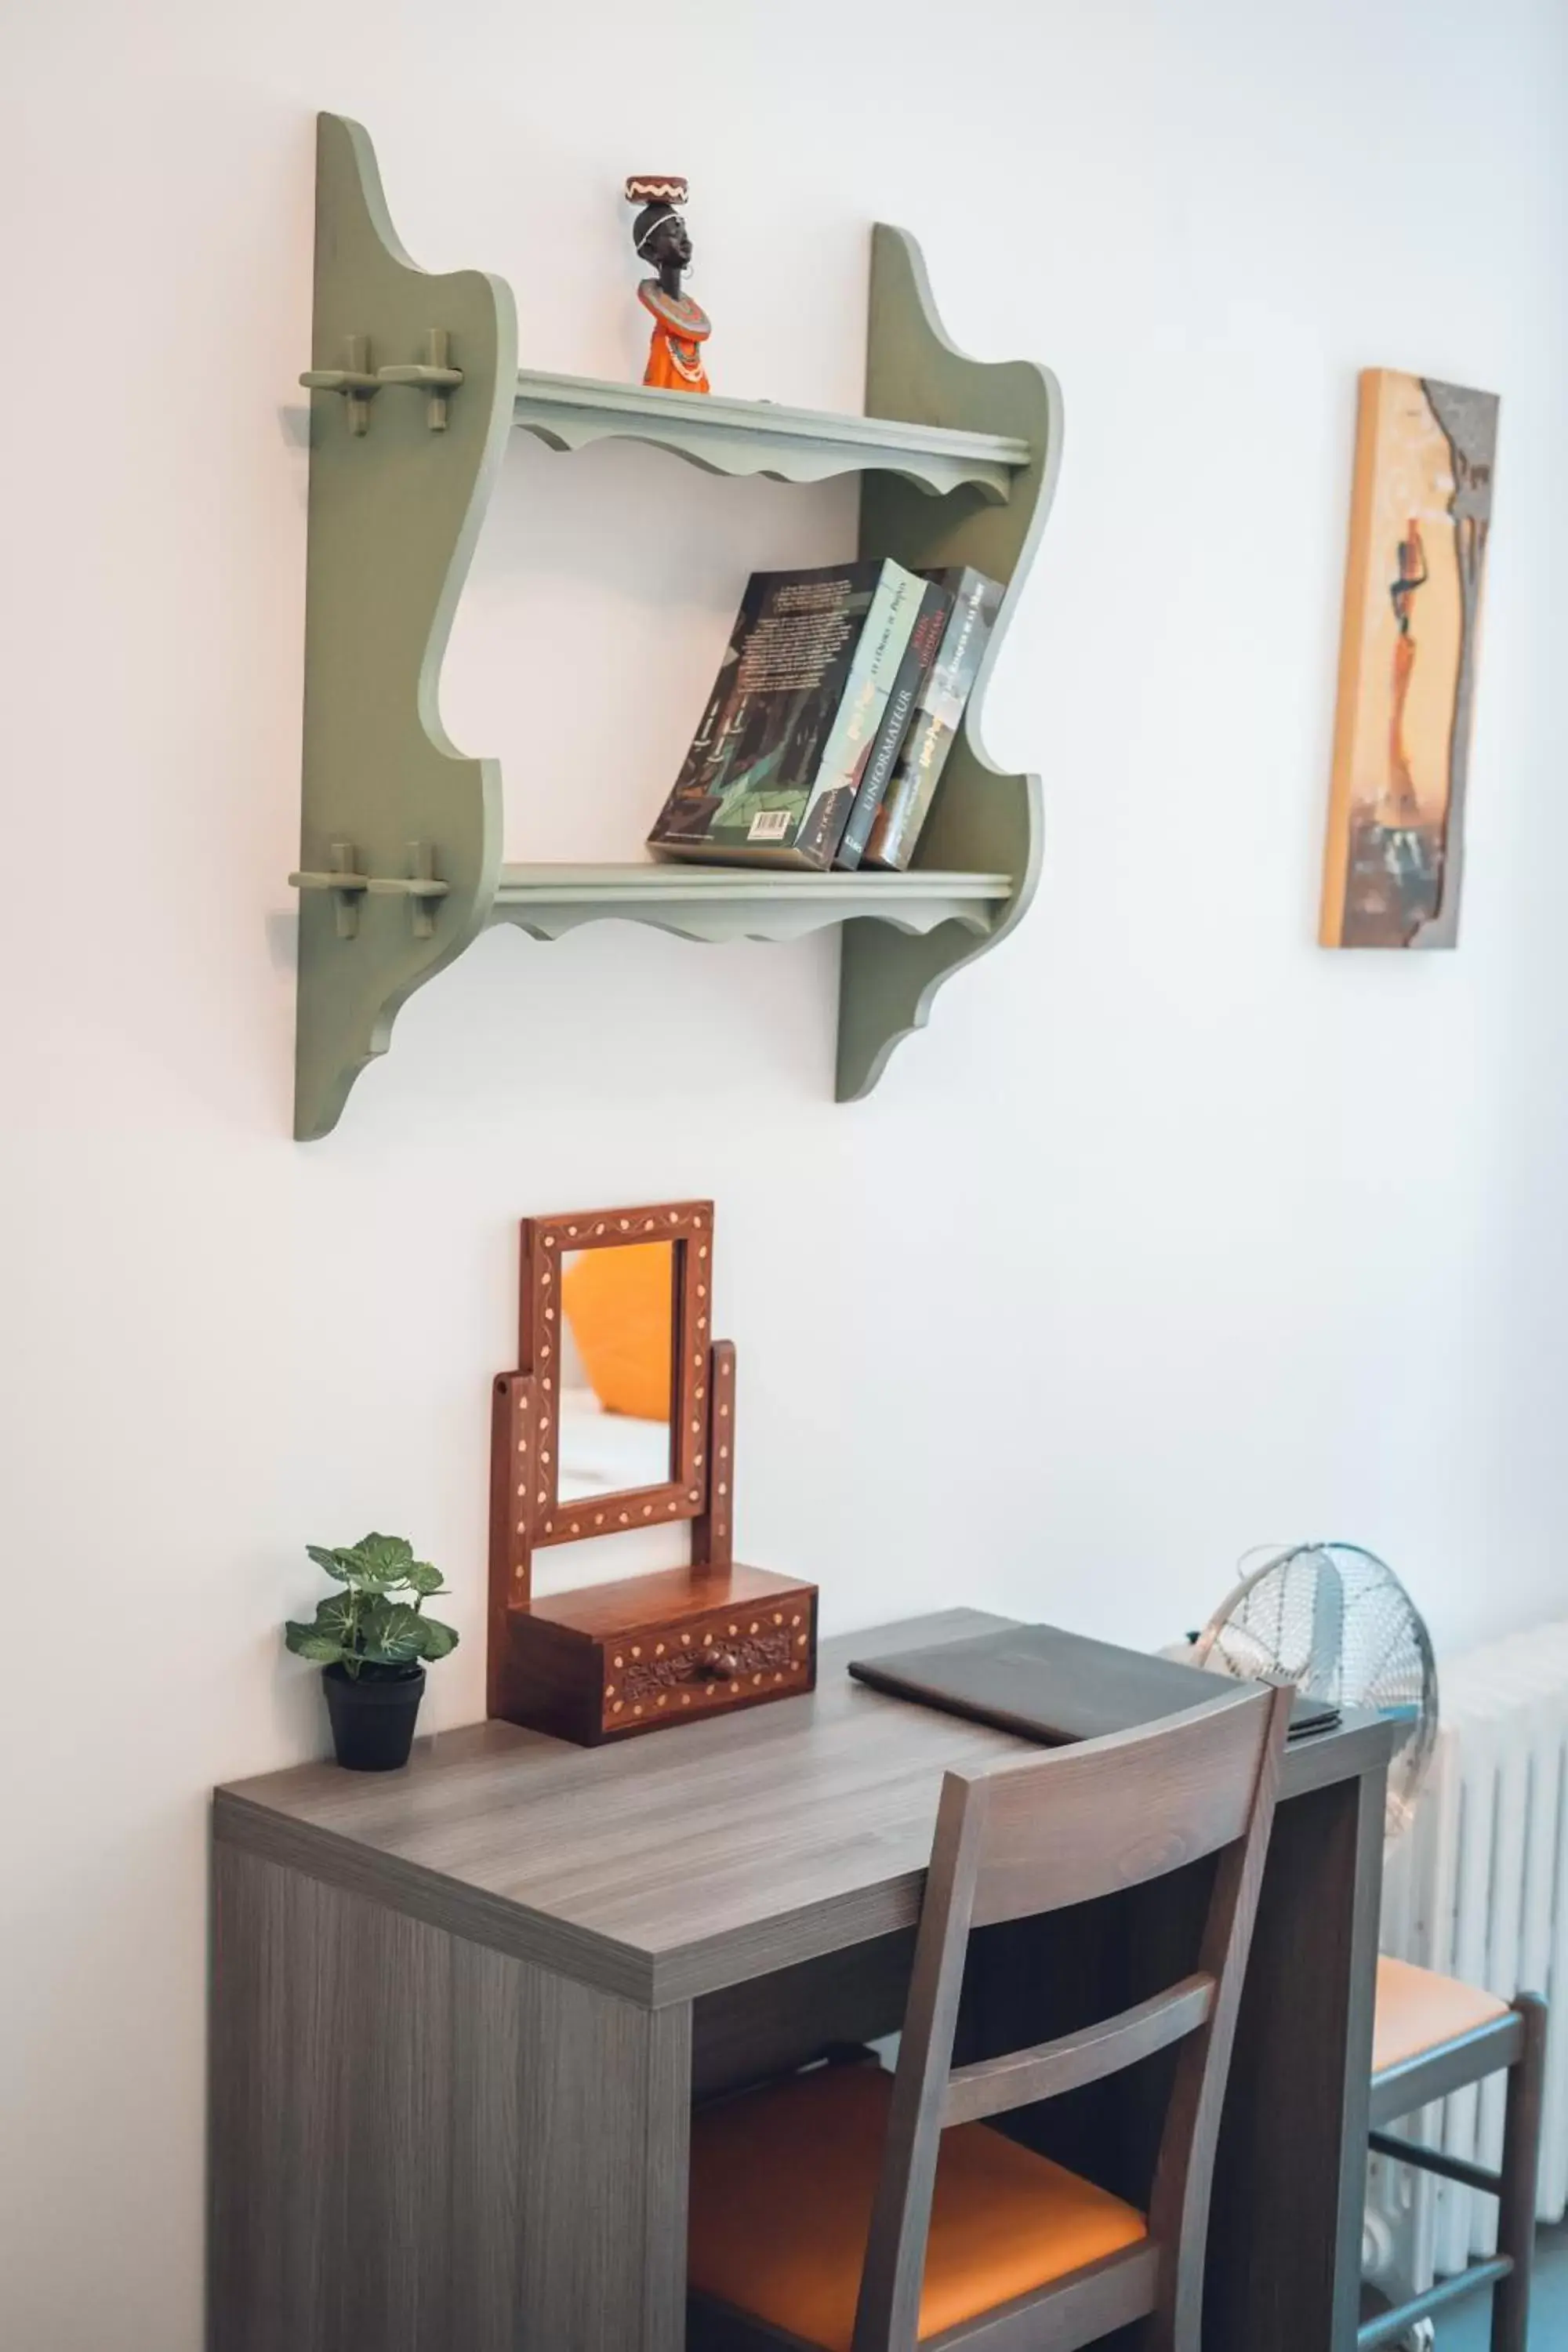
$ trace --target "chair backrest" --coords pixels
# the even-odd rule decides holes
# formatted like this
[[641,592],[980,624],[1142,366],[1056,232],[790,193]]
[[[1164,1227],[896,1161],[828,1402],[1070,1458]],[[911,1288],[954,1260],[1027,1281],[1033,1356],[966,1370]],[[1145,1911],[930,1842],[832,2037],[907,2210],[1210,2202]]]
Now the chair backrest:
[[[1197,2346],[1209,2199],[1220,2112],[1294,1693],[1240,1686],[1145,1728],[1047,1752],[982,1774],[945,1776],[854,2334],[854,2352],[915,2352],[931,2199],[942,2129],[1047,2098],[1119,2072],[1175,2042],[1183,2042],[1163,2133],[1149,2212],[1150,2237],[1163,2252],[1152,2352],[1185,2352]],[[951,2060],[971,1927],[1046,1913],[1137,1885],[1213,1853],[1219,1855],[1195,1971],[1162,1993],[1078,2033],[953,2070]]]

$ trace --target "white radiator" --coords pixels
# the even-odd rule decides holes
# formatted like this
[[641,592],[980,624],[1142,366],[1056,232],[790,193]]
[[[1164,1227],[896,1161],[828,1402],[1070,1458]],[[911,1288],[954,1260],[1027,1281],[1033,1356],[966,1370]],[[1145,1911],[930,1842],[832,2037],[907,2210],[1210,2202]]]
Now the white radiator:
[[[1510,1998],[1523,1989],[1568,2001],[1568,1622],[1538,1628],[1443,1664],[1440,1669],[1440,1727],[1432,1769],[1413,1828],[1388,1856],[1383,1917],[1383,1949]],[[1389,2273],[1419,2289],[1495,2249],[1495,2204],[1473,2191],[1375,2160],[1369,2192],[1369,2248],[1376,2274]],[[1460,2093],[1394,2128],[1490,2168],[1500,2159],[1505,2077]],[[1542,2220],[1560,2221],[1568,2208],[1568,2014],[1552,2019],[1538,2211]]]

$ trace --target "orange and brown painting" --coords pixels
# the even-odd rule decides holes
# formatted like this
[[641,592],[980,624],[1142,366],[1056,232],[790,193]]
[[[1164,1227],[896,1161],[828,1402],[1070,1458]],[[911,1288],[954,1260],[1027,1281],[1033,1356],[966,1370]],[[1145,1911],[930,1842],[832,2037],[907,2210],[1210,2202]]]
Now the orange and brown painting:
[[1391,371],[1372,370],[1362,375],[1352,514],[1321,940],[1330,947],[1448,947],[1456,941],[1481,590],[1489,523],[1499,408],[1497,396]]

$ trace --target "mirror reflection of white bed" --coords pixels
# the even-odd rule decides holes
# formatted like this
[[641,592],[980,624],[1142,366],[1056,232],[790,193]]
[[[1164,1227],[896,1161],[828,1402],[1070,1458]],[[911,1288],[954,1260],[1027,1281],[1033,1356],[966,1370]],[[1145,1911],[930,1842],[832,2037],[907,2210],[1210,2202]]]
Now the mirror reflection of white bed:
[[653,1421],[605,1410],[591,1387],[563,1386],[559,1420],[558,1498],[563,1504],[661,1485],[670,1476],[670,1431],[668,1420]]

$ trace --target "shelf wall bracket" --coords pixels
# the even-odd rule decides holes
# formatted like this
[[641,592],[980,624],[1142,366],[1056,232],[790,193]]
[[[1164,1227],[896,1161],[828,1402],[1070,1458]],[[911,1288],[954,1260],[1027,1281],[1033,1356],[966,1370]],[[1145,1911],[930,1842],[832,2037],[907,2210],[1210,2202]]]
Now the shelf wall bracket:
[[[325,114],[319,121],[311,406],[296,1074],[296,1135],[314,1139],[332,1129],[357,1074],[387,1046],[395,1015],[414,990],[461,953],[486,925],[499,880],[502,819],[499,764],[461,754],[445,735],[438,711],[438,677],[454,613],[510,425],[516,374],[516,326],[511,293],[500,279],[471,270],[434,278],[414,266],[392,227],[371,142],[358,124]],[[380,398],[391,386],[423,392],[421,401]]]
[[866,407],[868,415],[1014,436],[1028,445],[1030,458],[1005,503],[989,503],[972,487],[934,499],[890,472],[868,473],[861,488],[860,553],[895,559],[914,569],[969,563],[1004,583],[1006,595],[918,846],[916,866],[953,872],[998,871],[1014,877],[1014,894],[984,935],[952,920],[916,937],[865,918],[845,924],[841,956],[837,1094],[841,1102],[869,1094],[900,1041],[926,1024],[937,990],[951,974],[996,944],[1025,916],[1039,876],[1043,819],[1038,777],[1004,774],[986,758],[978,735],[985,687],[1046,520],[1061,460],[1062,408],[1059,386],[1051,371],[1030,361],[980,363],[951,345],[937,318],[919,247],[904,231],[879,223],[874,230],[869,301]]

